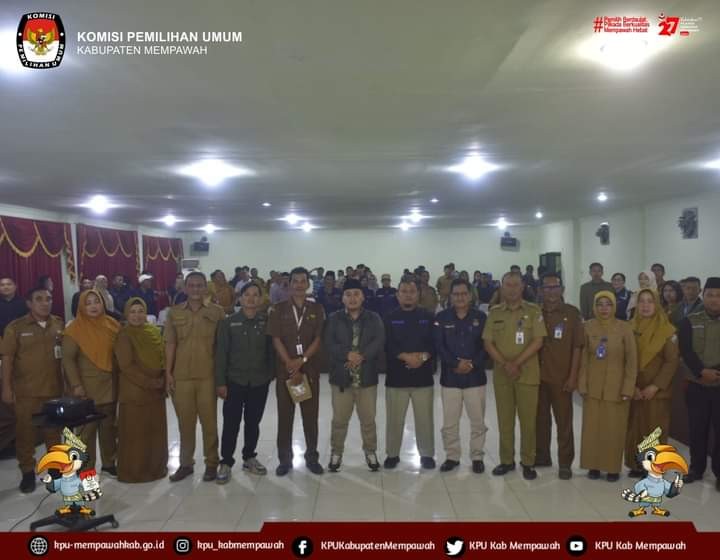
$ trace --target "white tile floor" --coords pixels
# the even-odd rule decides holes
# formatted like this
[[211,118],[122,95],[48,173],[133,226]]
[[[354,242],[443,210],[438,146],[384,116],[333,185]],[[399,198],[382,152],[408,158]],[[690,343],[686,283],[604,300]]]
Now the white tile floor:
[[[261,430],[261,440],[258,448],[259,458],[270,470],[266,477],[250,476],[236,466],[231,482],[224,486],[202,482],[202,458],[198,451],[195,476],[173,485],[166,479],[152,483],[131,485],[103,479],[104,496],[97,504],[98,514],[111,511],[118,518],[122,531],[258,531],[264,521],[291,520],[387,520],[430,520],[529,521],[533,520],[574,521],[625,521],[630,505],[620,499],[620,491],[633,483],[623,474],[619,483],[588,480],[575,463],[575,477],[570,481],[558,480],[555,467],[538,469],[538,479],[527,483],[517,471],[505,477],[494,477],[488,472],[497,464],[498,448],[497,422],[492,383],[488,384],[486,473],[477,476],[470,471],[469,459],[464,458],[460,468],[448,474],[421,470],[413,436],[412,413],[408,414],[400,465],[393,471],[369,472],[364,463],[357,420],[352,420],[342,472],[316,477],[305,469],[302,454],[304,443],[299,413],[296,417],[294,438],[296,447],[295,469],[284,478],[274,476],[276,461],[275,439],[277,420],[274,392],[272,388]],[[685,486],[681,495],[666,504],[672,513],[671,520],[692,520],[699,530],[720,530],[720,493],[716,492],[712,476],[708,471],[705,481]],[[6,531],[34,510],[47,494],[40,484],[34,494],[24,495],[17,490],[19,475],[14,459],[0,462],[0,530]],[[322,385],[320,413],[321,462],[326,465],[329,458],[330,393],[325,376]],[[377,417],[380,461],[384,460],[384,377],[380,385]],[[168,405],[171,469],[176,468],[178,454],[177,427],[173,409]],[[48,496],[36,513],[18,525],[16,530],[27,530],[31,520],[51,513],[58,506],[56,497]],[[440,437],[441,403],[436,390],[436,458],[439,465],[444,459]],[[581,409],[576,401],[575,416],[577,451]],[[468,425],[464,418],[462,428],[463,442],[468,441]],[[687,448],[679,444],[679,451],[687,458]],[[643,521],[665,521],[648,515]]]

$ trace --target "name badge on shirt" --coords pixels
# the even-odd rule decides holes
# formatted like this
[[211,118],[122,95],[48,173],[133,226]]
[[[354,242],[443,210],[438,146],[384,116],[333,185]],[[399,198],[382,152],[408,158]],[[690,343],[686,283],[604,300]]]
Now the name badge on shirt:
[[296,352],[298,356],[302,356],[304,351],[303,345],[301,344],[296,344]]
[[603,337],[601,340],[599,345],[596,350],[596,358],[599,360],[605,359],[607,354],[607,338]]
[[59,345],[55,345],[54,348],[54,358],[60,360],[58,359],[62,359],[62,347]]
[[523,345],[524,343],[524,332],[522,331],[516,331],[516,336],[515,341],[516,345]]
[[560,340],[562,338],[564,330],[564,326],[562,323],[555,327],[554,332],[554,339]]

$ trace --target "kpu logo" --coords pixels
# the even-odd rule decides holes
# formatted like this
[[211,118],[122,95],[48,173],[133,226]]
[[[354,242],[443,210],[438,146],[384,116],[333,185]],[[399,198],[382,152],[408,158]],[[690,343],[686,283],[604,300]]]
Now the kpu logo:
[[65,52],[66,38],[63,24],[59,14],[47,12],[24,13],[20,21],[16,37],[17,50],[21,63],[28,68],[39,69],[54,68],[60,65]]

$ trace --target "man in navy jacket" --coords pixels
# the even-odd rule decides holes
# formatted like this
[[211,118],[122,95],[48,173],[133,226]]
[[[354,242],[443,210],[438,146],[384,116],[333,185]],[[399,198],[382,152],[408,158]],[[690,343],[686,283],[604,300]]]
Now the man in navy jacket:
[[484,313],[471,307],[471,292],[469,283],[462,279],[454,279],[450,287],[450,307],[437,314],[434,325],[434,337],[438,355],[441,361],[441,395],[443,407],[443,426],[441,431],[447,460],[441,465],[440,470],[446,472],[454,469],[460,465],[461,447],[459,433],[459,425],[463,406],[468,416],[471,428],[470,451],[473,471],[478,474],[484,472],[484,445],[487,428],[484,421],[486,393],[485,352],[482,337],[486,317]]

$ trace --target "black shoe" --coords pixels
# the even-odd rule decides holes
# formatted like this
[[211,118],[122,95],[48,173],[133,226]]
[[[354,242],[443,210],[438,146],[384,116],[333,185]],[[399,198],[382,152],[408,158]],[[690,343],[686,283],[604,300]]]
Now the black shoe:
[[692,471],[689,471],[688,474],[683,477],[683,482],[687,484],[693,483],[694,482],[698,480],[702,480],[703,476]]
[[514,462],[510,464],[499,464],[493,469],[492,474],[496,476],[502,476],[506,474],[511,471],[515,470],[516,466]]
[[472,463],[472,469],[474,473],[478,474],[482,474],[485,470],[485,466],[483,461],[481,460],[473,460]]
[[377,472],[380,468],[380,465],[375,452],[366,452],[365,455],[367,467],[373,472]]
[[312,462],[306,462],[306,466],[308,470],[314,474],[318,475],[322,475],[324,472],[324,470],[320,463],[316,461]]
[[421,457],[421,467],[424,469],[431,470],[436,468],[436,463],[433,457]]
[[618,481],[620,476],[619,473],[608,473],[606,478],[608,482],[616,482]]
[[182,480],[186,478],[194,473],[193,467],[189,466],[182,466],[175,470],[177,471],[168,477],[171,482],[177,482]]
[[[385,469],[392,469],[396,468],[400,461],[399,457],[388,457],[384,460],[383,467]],[[421,457],[421,461],[422,463],[422,459]]]
[[287,475],[289,472],[293,467],[294,466],[290,463],[291,464],[286,464],[280,463],[276,468],[275,475],[281,477]]
[[523,478],[526,480],[533,480],[537,478],[537,474],[535,470],[532,466],[529,466],[521,465],[523,470]]
[[631,469],[628,473],[628,477],[632,478],[636,478],[639,479],[644,477],[645,475],[645,471],[640,469]]
[[117,470],[116,466],[112,466],[108,467],[103,466],[101,470],[102,473],[106,473],[108,475],[112,477],[117,478]]
[[572,477],[572,471],[570,467],[560,467],[558,473],[558,475],[559,479],[564,480],[570,480]]
[[339,471],[342,463],[342,455],[336,454],[331,454],[330,460],[328,464],[328,471],[335,473]]
[[596,480],[600,478],[600,471],[598,470],[593,469],[589,470],[587,475],[589,479]]
[[548,461],[536,461],[534,467],[551,467],[552,465],[552,461],[550,460],[546,460]]
[[441,464],[440,469],[441,472],[447,472],[451,471],[456,468],[461,464],[459,463],[461,462],[448,459],[443,463]]
[[33,472],[26,472],[28,473],[23,473],[21,482],[19,488],[22,493],[31,493],[35,490],[36,486],[36,481],[35,476]]

